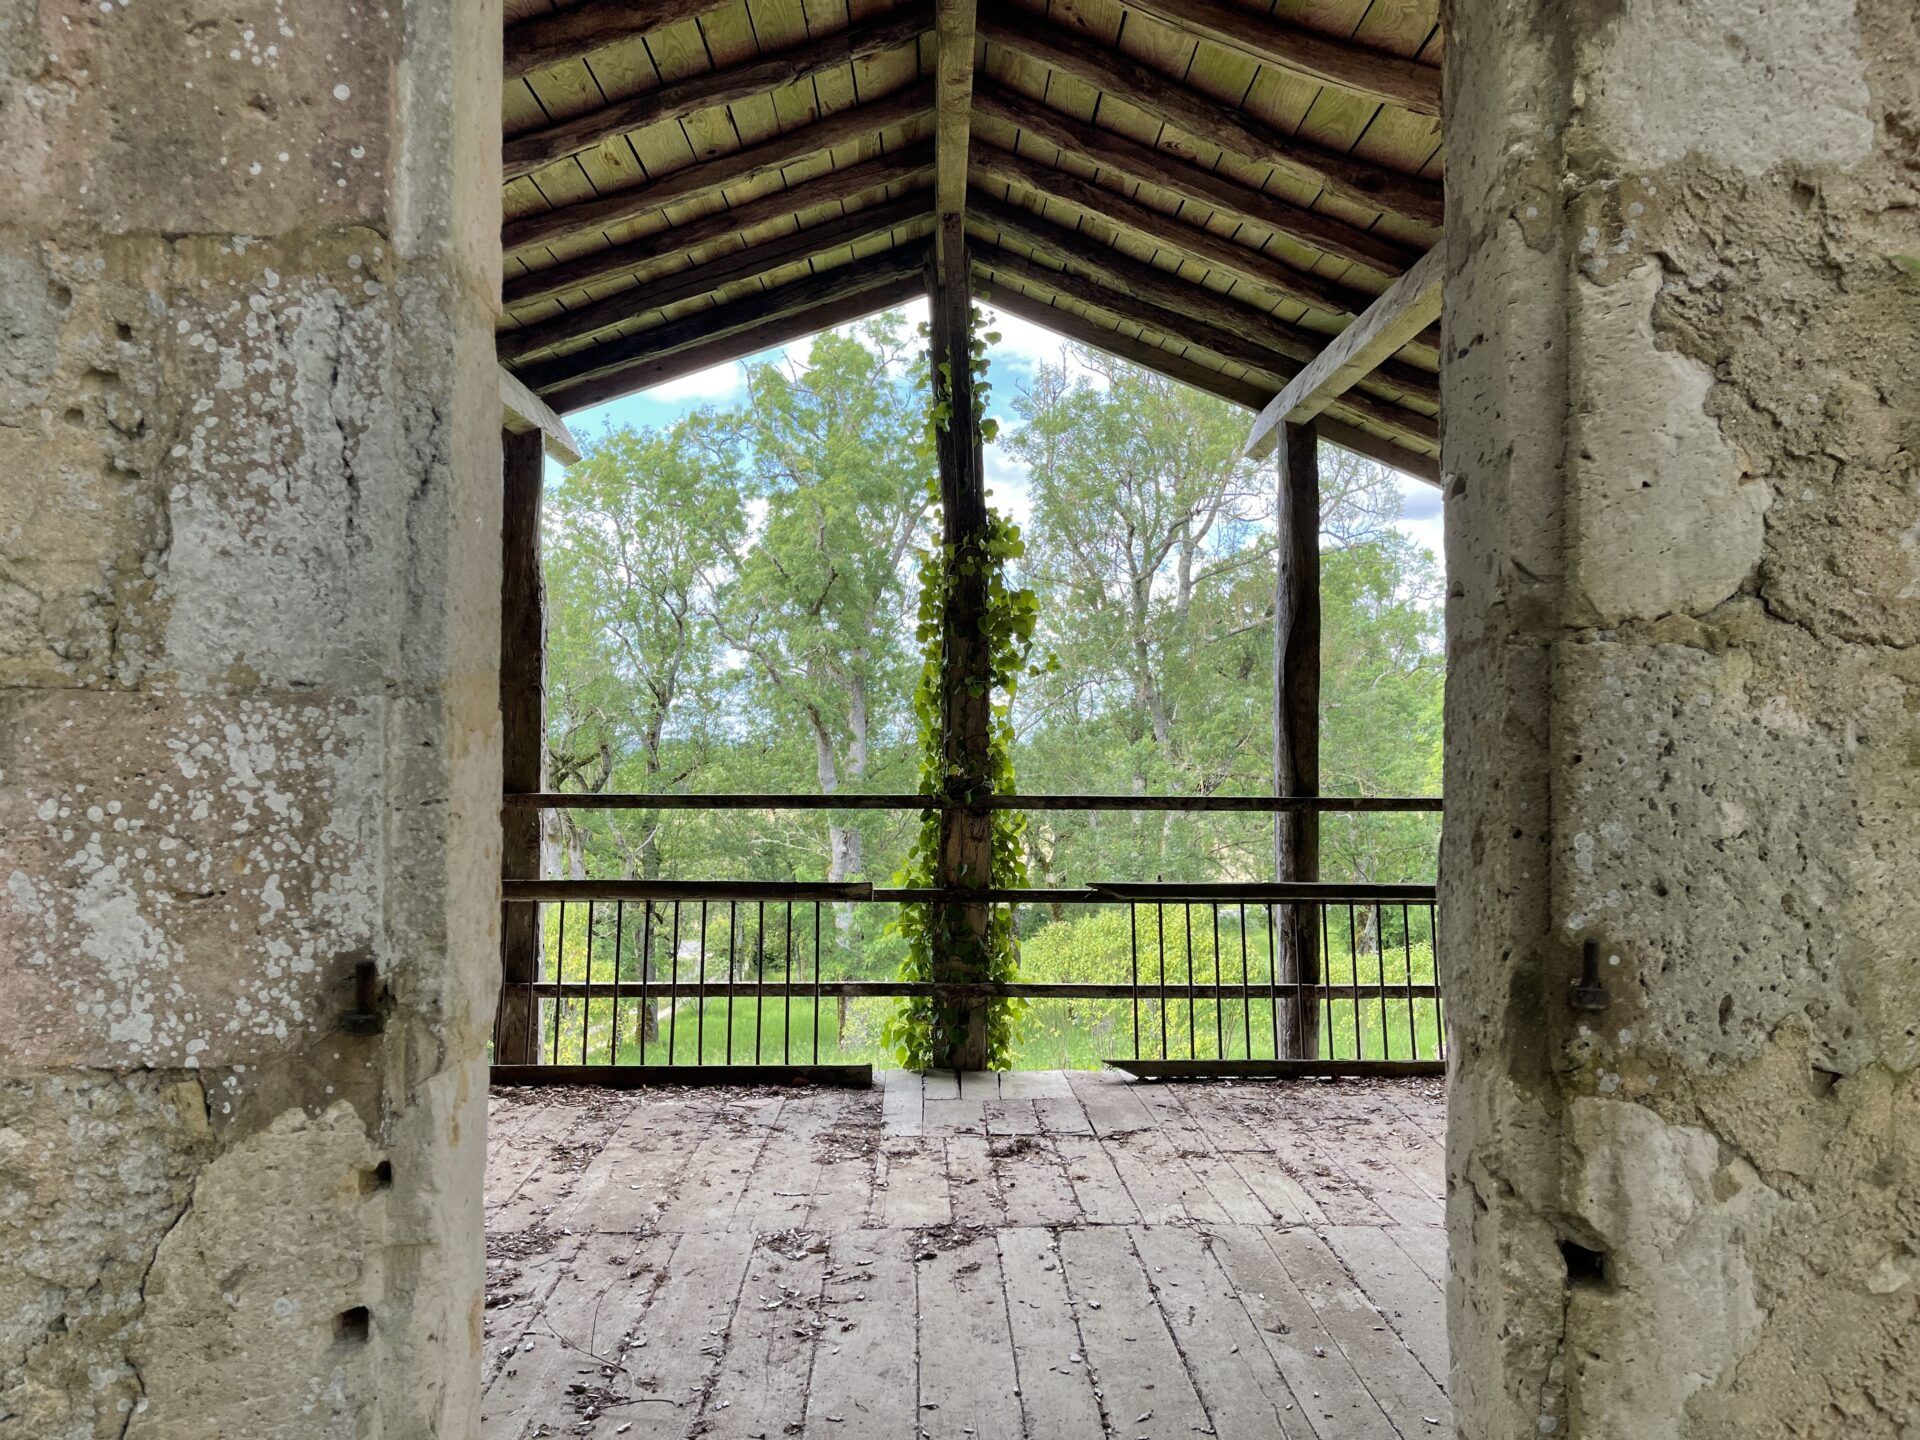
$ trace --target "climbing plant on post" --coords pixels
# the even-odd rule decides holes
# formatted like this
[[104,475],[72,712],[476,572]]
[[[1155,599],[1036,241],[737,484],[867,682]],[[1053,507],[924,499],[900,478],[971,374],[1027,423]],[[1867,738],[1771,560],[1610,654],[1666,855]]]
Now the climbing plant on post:
[[[920,792],[931,801],[897,883],[942,891],[937,900],[904,906],[897,926],[909,945],[902,978],[962,985],[1014,979],[1018,971],[1011,909],[965,898],[964,892],[1025,884],[1024,816],[977,807],[981,798],[1013,790],[1011,703],[1028,664],[1037,608],[1033,592],[1009,586],[1006,566],[1023,551],[1018,527],[986,506],[981,445],[992,429],[983,412],[986,337],[976,337],[962,240],[936,250],[931,304],[931,424],[938,460],[942,544],[922,556],[918,633],[924,659],[914,698],[922,749]],[[901,1005],[882,1037],[909,1068],[1002,1069],[1010,1062],[1021,1001],[964,996],[912,998]]]

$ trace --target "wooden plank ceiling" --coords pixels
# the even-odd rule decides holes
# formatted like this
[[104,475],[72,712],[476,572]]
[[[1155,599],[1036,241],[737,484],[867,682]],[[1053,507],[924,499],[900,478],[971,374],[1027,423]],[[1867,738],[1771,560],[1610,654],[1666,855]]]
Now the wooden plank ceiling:
[[[935,216],[962,209],[975,291],[990,304],[1258,410],[1440,237],[1442,171],[1437,0],[978,0],[971,88],[941,81],[941,145],[936,147],[935,0],[506,0],[502,363],[558,412],[580,409],[923,294]],[[1353,447],[1428,474],[1438,450],[1438,335],[1426,329],[1329,405],[1322,424]],[[963,106],[962,144],[952,144],[955,95]]]

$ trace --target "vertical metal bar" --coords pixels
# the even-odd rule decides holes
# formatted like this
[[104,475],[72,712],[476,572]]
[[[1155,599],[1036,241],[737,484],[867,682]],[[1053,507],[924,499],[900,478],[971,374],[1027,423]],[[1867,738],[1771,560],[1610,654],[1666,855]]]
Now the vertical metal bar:
[[1323,1047],[1328,1051],[1326,1058],[1340,1058],[1334,1054],[1332,1004],[1331,994],[1327,986],[1330,979],[1327,963],[1330,952],[1330,926],[1328,916],[1330,906],[1323,904],[1316,907],[1315,911],[1321,936],[1320,994],[1315,997],[1314,1003],[1317,1014],[1324,1004],[1325,1022],[1321,1030]]
[[556,988],[553,998],[554,1022],[550,1063],[557,1065],[560,1035],[560,1012],[563,998],[557,986],[563,982],[564,960],[564,945],[567,905],[565,901],[559,902],[558,936],[554,973]]
[[1166,963],[1164,925],[1164,905],[1156,902],[1156,924],[1158,953],[1161,1059],[1169,1059],[1167,1012],[1170,1003],[1166,979]]
[[589,900],[587,907],[587,934],[585,958],[585,983],[581,1002],[582,1020],[581,1065],[588,1064],[588,1039],[590,1027],[590,1008],[593,991],[593,948],[595,921],[595,902]]
[[[616,900],[616,932],[612,983],[613,987],[612,1016],[608,1064],[618,1063],[618,1043],[621,1000],[621,969],[624,953],[624,901]],[[644,1060],[644,1039],[642,1059]]]
[[1189,1059],[1197,1059],[1196,1038],[1196,1003],[1191,927],[1191,902],[1182,902],[1186,956],[1187,993],[1189,1024]]
[[785,905],[785,954],[783,1006],[783,1064],[791,1064],[791,1017],[793,950],[793,904],[789,899]]
[[735,1002],[734,989],[735,979],[734,972],[736,963],[737,901],[729,901],[728,912],[728,924],[726,1014],[725,1063],[731,1066],[733,1057],[734,1006]]
[[[756,942],[755,950],[756,958],[755,980],[762,983],[765,978],[765,955],[764,942],[765,902],[761,901],[757,903]],[[765,1005],[763,992],[755,991],[754,1063],[758,1065],[761,1061]]]
[[1389,1026],[1384,965],[1384,919],[1383,908],[1377,901],[1373,907],[1373,916],[1375,923],[1377,981],[1379,989],[1379,1008],[1382,1025],[1382,1059],[1390,1059]]
[[1413,966],[1409,906],[1402,902],[1404,970],[1409,1040],[1410,1044],[1409,1059],[1416,1060],[1421,1059],[1416,1016],[1416,1004],[1413,989]]
[[[1274,1058],[1280,1058],[1281,1040],[1280,1033],[1279,978],[1277,966],[1277,913],[1275,905],[1268,903],[1265,908],[1268,923],[1269,961],[1268,982],[1272,989],[1270,1003]],[[1300,1030],[1298,980],[1296,975],[1295,990],[1295,1003],[1292,1015],[1296,1030]],[[1298,1035],[1291,1049],[1293,1054],[1299,1055]]]
[[1222,974],[1218,931],[1219,919],[1219,907],[1217,902],[1210,905],[1211,917],[1214,980],[1214,999],[1216,1042],[1216,1058],[1223,1059],[1227,1057],[1224,1047],[1223,1002],[1221,991]]
[[537,1000],[534,993],[534,985],[544,964],[544,917],[539,912],[539,907],[534,907],[536,911],[534,934],[540,952],[536,963],[528,967],[527,996],[527,1011],[524,1052],[520,1059],[526,1063],[538,1063],[540,1025]]
[[[1358,989],[1358,968],[1356,904],[1350,900],[1347,905],[1349,924],[1349,968],[1350,982]],[[1353,1058],[1357,1060],[1364,1059],[1363,1026],[1360,1011],[1360,998],[1356,992],[1350,1002],[1355,1028],[1355,1053]]]
[[1137,902],[1128,901],[1130,936],[1129,958],[1130,962],[1130,980],[1132,992],[1133,1058],[1142,1058],[1140,1050],[1140,1021],[1139,968],[1137,924]]
[[643,914],[643,944],[640,962],[641,996],[640,1012],[636,1019],[636,1039],[638,1046],[639,1064],[647,1064],[648,1018],[652,1018],[653,1040],[658,1043],[658,1017],[651,991],[651,940],[653,916],[653,901],[646,901]]
[[1250,972],[1247,933],[1247,914],[1244,900],[1239,906],[1239,930],[1242,971],[1241,983],[1242,995],[1244,1058],[1251,1060],[1253,1056],[1251,1040],[1251,1012]]
[[1427,914],[1435,993],[1436,1034],[1439,1058],[1443,1061],[1447,1058],[1447,1033],[1445,1028],[1438,940],[1436,906],[1427,903],[1424,907]]
[[676,1064],[678,992],[678,963],[680,940],[680,918],[681,904],[677,900],[673,902],[673,912],[669,977],[670,987],[668,1021],[668,1034],[666,1064]]
[[814,977],[812,1035],[812,1059],[814,1064],[819,1064],[819,1034],[821,999],[821,902],[816,900],[813,905],[814,912],[813,937],[813,973]]
[[698,988],[696,992],[696,1053],[694,1060],[695,1065],[704,1064],[704,1043],[705,987],[707,968],[708,922],[708,903],[703,900],[700,906],[700,935],[698,965]]

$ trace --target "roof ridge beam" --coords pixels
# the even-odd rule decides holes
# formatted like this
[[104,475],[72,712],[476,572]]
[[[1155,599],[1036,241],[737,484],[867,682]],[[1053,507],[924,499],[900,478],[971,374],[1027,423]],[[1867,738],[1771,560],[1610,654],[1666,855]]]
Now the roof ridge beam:
[[878,278],[864,271],[870,284],[836,299],[770,315],[762,308],[752,323],[659,356],[644,357],[611,372],[558,387],[543,398],[562,414],[600,403],[724,363],[886,310],[925,293],[924,248],[917,247],[916,263],[908,275],[888,273]]
[[519,378],[538,395],[619,369],[660,358],[701,343],[740,334],[801,309],[817,308],[905,275],[920,277],[928,254],[924,244],[911,244],[891,249],[869,260],[839,266],[696,313],[581,352],[520,370]]
[[1261,458],[1271,452],[1285,426],[1309,421],[1376,370],[1388,357],[1419,334],[1439,312],[1445,260],[1444,245],[1435,245],[1414,268],[1398,279],[1367,311],[1333,339],[1257,416],[1244,451],[1251,458]]
[[1170,151],[1158,149],[1088,123],[1075,121],[1039,101],[981,76],[975,83],[974,106],[976,113],[996,118],[1091,164],[1173,193],[1188,201],[1228,213],[1335,258],[1350,261],[1389,277],[1399,274],[1417,260],[1419,252],[1391,240],[1202,167]]
[[918,81],[881,99],[849,107],[750,146],[673,171],[659,179],[546,212],[533,213],[507,223],[502,230],[502,249],[509,255],[571,235],[617,225],[668,205],[708,194],[845,143],[869,137],[925,115],[932,105],[932,86],[930,81]]
[[503,51],[504,78],[509,83],[533,73],[586,57],[595,51],[684,19],[695,18],[722,7],[729,0],[587,0],[571,8],[522,20],[505,28]]
[[832,219],[626,289],[599,301],[498,337],[497,352],[502,360],[518,362],[547,349],[606,330],[656,311],[842,248],[925,217],[924,197],[911,194]]
[[932,28],[934,9],[931,0],[923,0],[843,31],[670,84],[505,140],[502,155],[504,180],[511,181],[612,139],[665,121],[682,120],[702,110],[759,95],[915,42]]
[[1296,135],[1290,135],[1231,106],[1193,89],[1137,59],[1049,23],[1002,0],[988,0],[982,7],[978,30],[991,41],[1086,82],[1203,141],[1252,161],[1281,167],[1350,202],[1428,227],[1439,227],[1443,221],[1442,188],[1435,183],[1322,147]]
[[1441,114],[1442,71],[1437,67],[1353,41],[1331,36],[1220,0],[1121,0],[1122,5],[1194,36],[1200,36],[1258,61],[1422,116],[1437,117]]
[[[1132,257],[1017,205],[980,194],[971,205],[974,214],[1003,233],[1053,259],[1129,292],[1224,331],[1242,335],[1270,352],[1306,365],[1335,337],[1298,328],[1219,292]],[[1438,378],[1407,365],[1390,362],[1380,367],[1379,381],[1429,404],[1439,404]]]
[[922,141],[888,154],[829,172],[795,186],[655,232],[611,249],[591,252],[558,265],[507,278],[503,287],[503,303],[509,307],[536,302],[621,276],[670,257],[827,204],[846,203],[880,187],[916,181],[933,165],[932,146]]
[[976,146],[973,159],[976,171],[1070,206],[1142,237],[1334,317],[1355,317],[1373,301],[1373,295],[1286,265],[1283,261],[1150,206],[1087,179],[994,146]]

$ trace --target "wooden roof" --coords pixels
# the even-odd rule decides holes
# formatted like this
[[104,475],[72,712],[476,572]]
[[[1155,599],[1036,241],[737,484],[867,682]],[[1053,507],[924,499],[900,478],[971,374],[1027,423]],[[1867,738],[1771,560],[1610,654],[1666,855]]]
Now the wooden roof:
[[[1441,205],[1438,0],[977,0],[940,0],[943,27],[971,11],[973,75],[936,80],[935,0],[506,0],[503,364],[556,411],[579,409],[923,294],[939,152],[944,215],[962,205],[976,292],[992,305],[1259,410],[1438,240]],[[1438,452],[1437,334],[1426,328],[1325,405],[1320,424],[1342,442],[1424,473]]]

